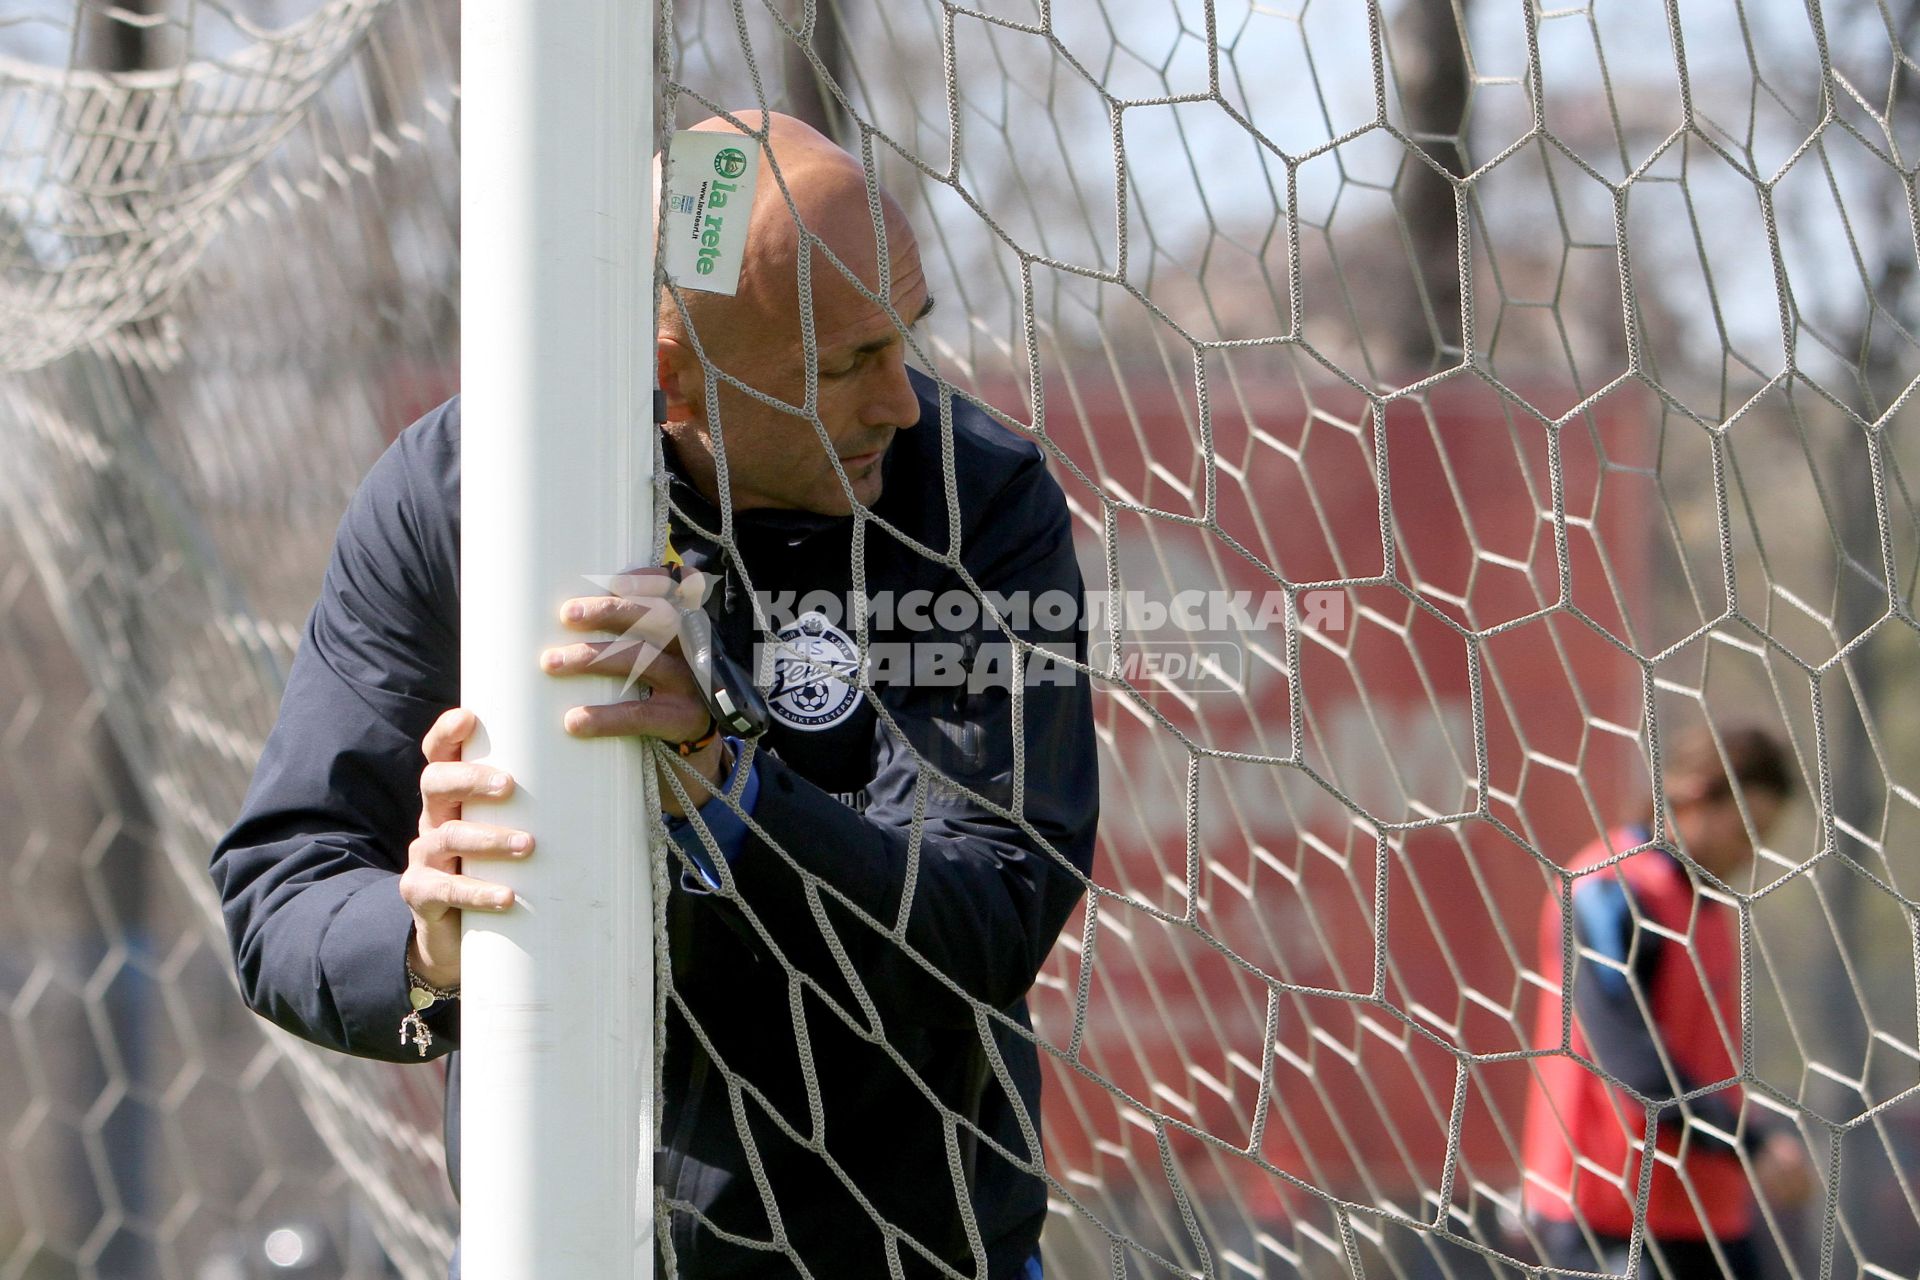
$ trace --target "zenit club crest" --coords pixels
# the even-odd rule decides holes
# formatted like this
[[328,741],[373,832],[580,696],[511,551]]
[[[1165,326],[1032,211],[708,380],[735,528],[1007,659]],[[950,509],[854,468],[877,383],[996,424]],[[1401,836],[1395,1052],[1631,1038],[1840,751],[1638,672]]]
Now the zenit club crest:
[[779,643],[774,647],[772,686],[766,696],[774,715],[785,724],[808,732],[829,729],[849,718],[863,697],[857,683],[860,657],[852,640],[818,612],[804,614],[779,632]]

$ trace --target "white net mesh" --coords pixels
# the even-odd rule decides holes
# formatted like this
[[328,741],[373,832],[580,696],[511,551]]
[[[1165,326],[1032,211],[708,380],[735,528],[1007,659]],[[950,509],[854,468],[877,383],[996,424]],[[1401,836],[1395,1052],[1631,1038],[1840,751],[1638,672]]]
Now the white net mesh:
[[[1089,582],[1156,600],[1286,591],[1292,607],[1264,627],[1122,637],[1120,657],[1230,642],[1246,666],[1236,693],[1194,692],[1175,667],[1104,668],[1099,707],[1105,810],[1094,882],[1032,998],[1048,1083],[1049,1264],[1064,1273],[1429,1273],[1544,1260],[1541,1227],[1523,1208],[1525,1106],[1539,991],[1558,987],[1534,934],[1559,866],[1650,803],[1648,764],[1692,727],[1758,719],[1788,740],[1813,792],[1726,893],[1752,950],[1729,1040],[1751,1114],[1791,1118],[1824,1178],[1807,1205],[1762,1202],[1753,1238],[1766,1267],[1899,1270],[1914,1250],[1905,1097],[1914,1082],[1909,927],[1894,832],[1913,818],[1888,692],[1913,635],[1905,601],[1915,517],[1896,478],[1909,378],[1911,85],[1904,9],[1840,21],[1787,4],[1556,11],[1440,5],[1271,6],[1106,4],[809,10],[786,33],[759,11],[676,13],[682,121],[729,104],[785,106],[825,120],[913,210],[939,309],[928,323],[932,367],[1045,444],[1075,510]],[[1687,1178],[1695,1235],[1734,1245],[1715,1190]],[[1635,1190],[1634,1168],[1584,1152],[1588,1177]]]
[[[1669,746],[1696,725],[1762,722],[1789,743],[1804,795],[1718,896],[1738,925],[1738,1014],[1721,1025],[1749,1116],[1799,1134],[1819,1177],[1804,1205],[1758,1197],[1752,1240],[1773,1273],[1902,1275],[1920,1269],[1914,900],[1913,586],[1920,536],[1911,494],[1916,6],[1370,4],[867,4],[674,7],[663,105],[680,125],[722,108],[775,107],[822,123],[906,205],[939,308],[920,331],[926,366],[1045,447],[1071,508],[1089,587],[1150,602],[1243,597],[1253,620],[1095,631],[1103,818],[1092,882],[1029,998],[1043,1074],[1048,1275],[1494,1274],[1540,1263],[1547,1240],[1522,1191],[1567,1198],[1522,1145],[1541,997],[1559,985],[1538,921],[1580,851],[1654,802]],[[22,709],[5,724],[0,807],[20,815],[0,911],[1,1276],[211,1276],[282,1220],[312,1225],[321,1274],[432,1276],[451,1242],[433,1070],[379,1069],[311,1051],[234,1012],[202,866],[258,754],[334,520],[383,439],[454,386],[456,7],[450,3],[98,5],[36,0],[0,16],[0,493],[8,517],[0,678]],[[778,1108],[699,1026],[739,1124],[764,1127]],[[849,1022],[868,1026],[859,976],[778,954],[781,970],[834,984]],[[1698,1221],[1760,1182],[1751,1156],[1731,1193],[1680,1180]],[[852,949],[891,925],[819,909]],[[1590,1159],[1585,1176],[1634,1188],[1634,1167]],[[802,1105],[788,1137],[824,1155]],[[1229,665],[1226,681],[1191,677],[1199,653]]]
[[8,1062],[0,1077],[8,1128],[9,1194],[0,1195],[0,1275],[217,1277],[269,1273],[268,1237],[293,1275],[442,1274],[451,1234],[433,1074],[380,1072],[308,1049],[234,1007],[228,954],[205,870],[209,845],[231,820],[264,737],[340,506],[393,427],[455,385],[457,236],[453,138],[458,11],[455,5],[345,3],[321,6],[16,4],[0,21],[0,420],[4,422],[9,688],[22,707],[7,742],[7,784],[27,833],[7,848],[11,890],[0,908]]

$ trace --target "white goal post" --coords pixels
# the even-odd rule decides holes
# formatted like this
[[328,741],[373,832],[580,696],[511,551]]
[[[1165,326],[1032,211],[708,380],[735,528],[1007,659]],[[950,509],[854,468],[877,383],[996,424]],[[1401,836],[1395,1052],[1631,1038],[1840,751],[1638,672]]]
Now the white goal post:
[[462,25],[462,699],[481,724],[475,757],[511,772],[518,789],[487,818],[537,833],[540,855],[497,876],[518,895],[512,912],[463,919],[462,1269],[467,1280],[511,1280],[558,1274],[643,1280],[653,1273],[651,1159],[654,1125],[651,764],[641,743],[576,741],[561,728],[569,705],[618,696],[618,682],[558,682],[538,669],[537,653],[563,639],[558,612],[566,598],[593,593],[591,579],[649,561],[654,541],[652,74],[655,16],[651,4],[624,0],[466,0]]

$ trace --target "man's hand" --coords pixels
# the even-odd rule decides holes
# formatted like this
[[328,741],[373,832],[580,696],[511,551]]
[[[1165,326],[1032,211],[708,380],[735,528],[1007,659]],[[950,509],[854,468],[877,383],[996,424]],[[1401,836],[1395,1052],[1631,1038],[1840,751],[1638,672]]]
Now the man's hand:
[[[678,582],[664,569],[639,569],[618,577],[615,588],[621,594],[570,599],[561,608],[561,622],[572,631],[617,635],[615,641],[583,642],[548,649],[540,656],[543,670],[557,676],[592,674],[618,676],[647,690],[643,696],[607,704],[571,707],[564,720],[567,732],[580,737],[641,736],[673,743],[695,740],[707,734],[713,722],[678,645],[679,616],[674,599],[698,600],[697,581]],[[723,741],[719,737],[686,759],[713,790],[717,790],[727,765]],[[662,808],[678,816],[684,812],[663,775],[658,781]],[[701,799],[698,788],[692,789],[696,805]]]
[[1774,1206],[1785,1209],[1796,1207],[1811,1197],[1818,1189],[1814,1168],[1804,1145],[1796,1133],[1782,1131],[1769,1136],[1754,1157],[1754,1178],[1763,1197]]
[[477,726],[477,718],[464,708],[453,708],[442,714],[425,735],[421,746],[427,762],[419,779],[422,802],[417,838],[410,844],[408,869],[401,875],[400,892],[414,915],[414,934],[408,959],[422,980],[439,987],[457,986],[460,979],[460,921],[462,909],[503,911],[514,902],[511,889],[463,874],[464,858],[523,858],[534,846],[527,832],[462,819],[462,805],[470,799],[502,800],[513,790],[513,779],[501,770],[460,761],[462,748]]

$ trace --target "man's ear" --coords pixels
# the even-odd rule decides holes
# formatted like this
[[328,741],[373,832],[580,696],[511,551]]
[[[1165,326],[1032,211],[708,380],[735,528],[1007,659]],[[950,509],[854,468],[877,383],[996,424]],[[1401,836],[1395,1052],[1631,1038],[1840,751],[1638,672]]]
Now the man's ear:
[[697,366],[697,360],[688,346],[676,338],[663,334],[656,340],[656,377],[665,405],[665,421],[670,424],[693,422],[702,415],[690,396],[689,389],[699,384],[688,371]]

